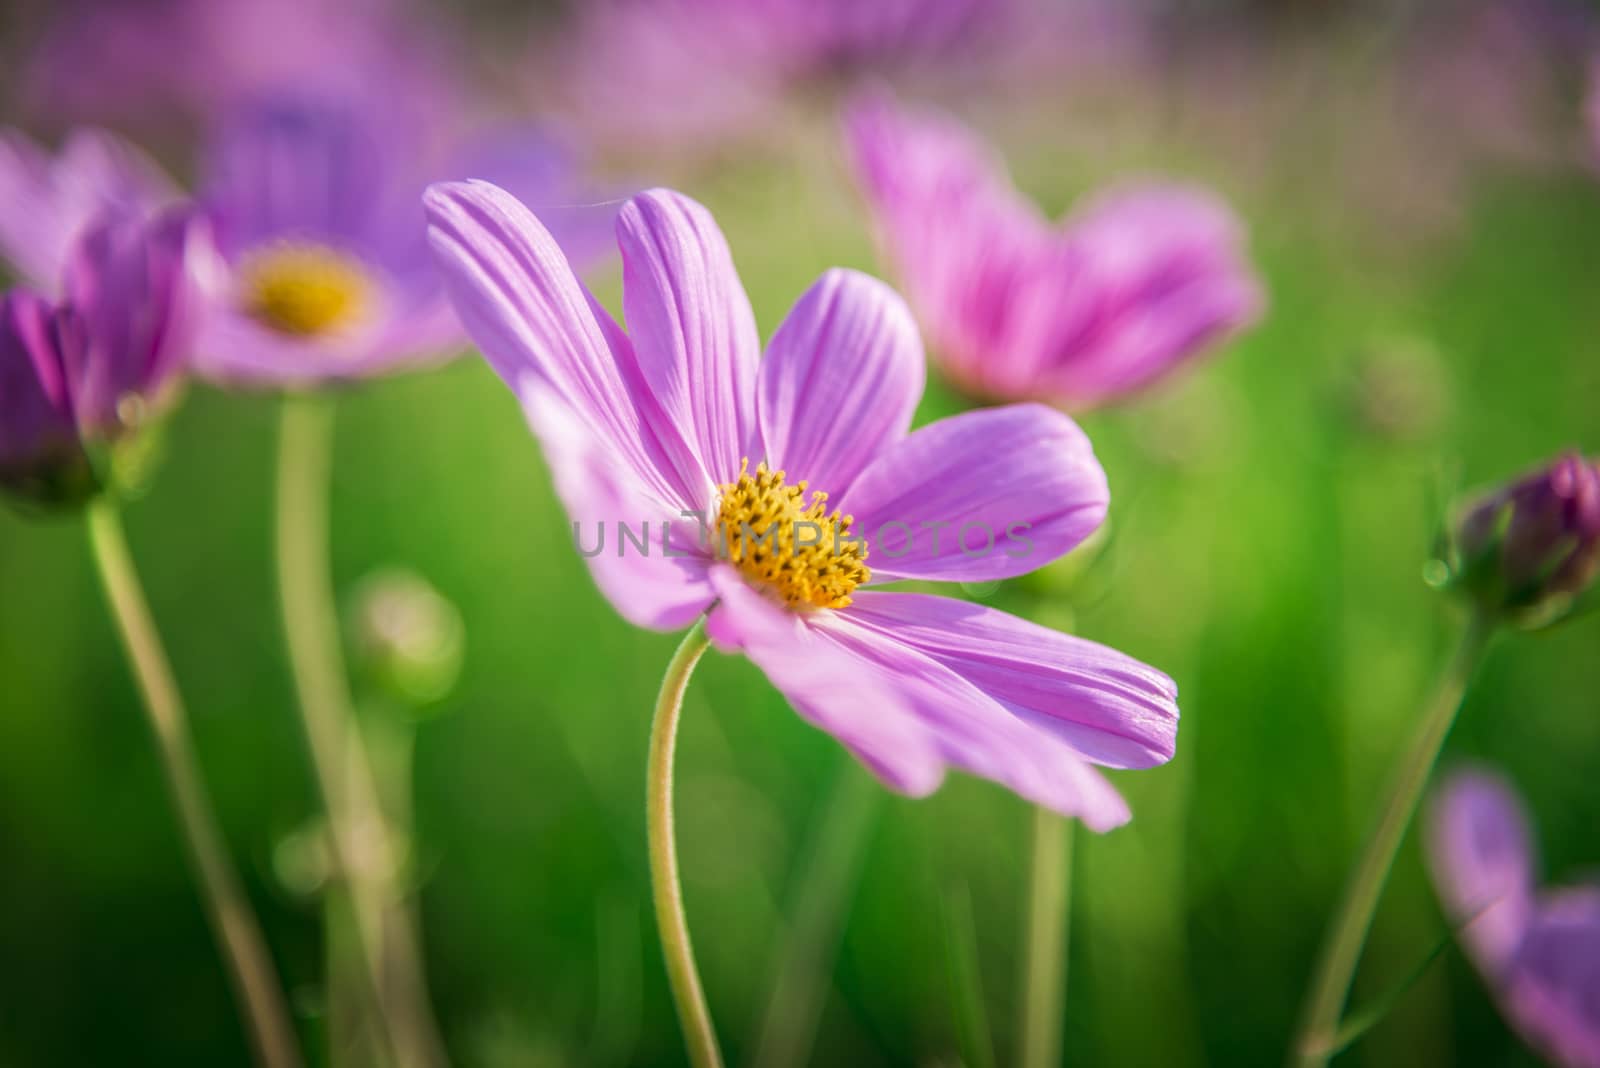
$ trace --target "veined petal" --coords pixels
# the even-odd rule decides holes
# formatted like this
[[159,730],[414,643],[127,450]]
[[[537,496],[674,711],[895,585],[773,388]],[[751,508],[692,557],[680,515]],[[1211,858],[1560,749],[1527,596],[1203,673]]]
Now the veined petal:
[[772,338],[759,373],[757,404],[767,463],[836,496],[842,495],[876,454],[905,437],[925,382],[924,357],[914,321],[900,297],[884,283],[853,270],[830,269],[801,297]]
[[558,493],[572,521],[575,543],[602,593],[628,622],[651,629],[674,630],[688,624],[708,608],[715,597],[707,574],[711,563],[700,522],[663,505],[657,496],[594,437],[582,418],[552,393],[540,378],[525,374],[518,390],[529,420],[538,435]]
[[886,680],[909,703],[924,731],[946,764],[999,783],[1024,798],[1068,816],[1079,818],[1090,829],[1102,832],[1125,823],[1131,817],[1125,802],[1097,770],[1059,735],[1017,715],[958,672],[913,645],[859,623],[847,610],[817,615],[813,627],[854,659],[865,676]]
[[506,383],[522,397],[526,378],[536,378],[608,448],[615,460],[671,509],[706,507],[710,488],[679,476],[688,449],[660,414],[638,374],[633,351],[626,338],[582,286],[555,241],[528,209],[502,190],[483,181],[432,185],[425,197],[430,240],[461,322]]
[[1452,921],[1467,924],[1461,934],[1479,966],[1493,981],[1502,976],[1533,915],[1534,853],[1527,817],[1519,798],[1500,776],[1480,769],[1453,773],[1437,788],[1431,805],[1427,844],[1434,884]]
[[851,621],[919,651],[960,675],[1019,718],[1058,737],[1091,762],[1121,768],[1146,768],[1167,762],[1174,755],[1179,714],[1174,683],[1165,674],[1109,647],[1042,627],[996,609],[952,598],[919,594],[869,591],[857,593],[846,612]]
[[708,633],[720,650],[743,653],[772,680],[801,717],[840,741],[891,789],[913,796],[924,796],[936,789],[943,777],[945,762],[934,740],[901,695],[897,679],[865,667],[817,634],[803,618],[770,602],[746,584],[730,566],[717,564],[710,572],[718,600],[707,620]]
[[913,578],[987,582],[1033,571],[1068,552],[1100,525],[1110,500],[1105,475],[1086,436],[1069,417],[1040,405],[1024,404],[965,413],[921,428],[881,454],[858,478],[838,506],[856,517],[855,530],[869,540],[868,564],[876,579]]
[[617,230],[624,268],[624,312],[643,378],[668,417],[679,427],[701,463],[708,490],[735,479],[754,442],[754,381],[761,350],[752,312],[723,235],[705,208],[679,193],[657,189],[633,197],[619,214]]

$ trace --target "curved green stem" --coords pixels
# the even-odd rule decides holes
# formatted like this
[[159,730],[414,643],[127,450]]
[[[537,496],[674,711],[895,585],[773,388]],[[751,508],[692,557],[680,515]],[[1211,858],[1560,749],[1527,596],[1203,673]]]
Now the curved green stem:
[[1024,1068],[1056,1068],[1061,1062],[1061,1041],[1069,929],[1073,824],[1069,820],[1039,805],[1034,809],[1030,893],[1024,940],[1025,969],[1020,1028],[1022,1039],[1020,1063]]
[[285,397],[281,424],[277,495],[277,560],[284,626],[299,707],[315,776],[327,813],[332,859],[351,910],[368,988],[400,1068],[432,1068],[447,1061],[429,1006],[416,936],[408,924],[385,923],[399,862],[362,739],[354,719],[344,664],[328,554],[328,513],[335,406],[331,398],[307,395]]
[[302,1061],[270,953],[237,874],[229,858],[192,748],[184,707],[138,578],[115,504],[103,498],[90,505],[88,524],[94,559],[127,656],[133,669],[208,919],[226,964],[235,995],[241,1004],[257,1059],[266,1068],[299,1068]]
[[1349,991],[1385,883],[1443,745],[1453,725],[1467,689],[1497,624],[1492,618],[1480,615],[1472,619],[1410,746],[1395,771],[1376,823],[1352,872],[1321,952],[1289,1062],[1304,1068],[1321,1068],[1332,1056]]
[[647,834],[653,894],[667,972],[692,1065],[696,1068],[721,1068],[723,1062],[695,962],[684,908],[673,821],[673,761],[683,696],[693,669],[709,645],[703,619],[688,632],[667,667],[655,708],[647,764]]

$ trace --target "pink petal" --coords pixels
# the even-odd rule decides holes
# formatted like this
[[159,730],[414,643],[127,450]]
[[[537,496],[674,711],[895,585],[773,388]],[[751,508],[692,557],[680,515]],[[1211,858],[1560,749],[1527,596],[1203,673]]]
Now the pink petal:
[[925,382],[924,357],[914,321],[900,297],[884,283],[853,270],[830,269],[801,297],[772,338],[759,373],[757,405],[768,465],[786,471],[791,480],[807,479],[812,487],[840,497],[877,452],[905,437]]
[[845,612],[851,621],[915,649],[960,675],[1018,717],[1061,738],[1090,762],[1122,768],[1144,768],[1164,763],[1174,756],[1179,715],[1175,684],[1165,674],[1106,646],[1045,628],[992,608],[952,598],[909,593],[859,592]]
[[671,420],[680,427],[703,468],[706,489],[734,480],[754,443],[754,381],[760,349],[753,315],[723,235],[704,206],[669,190],[651,190],[632,198],[619,215],[617,230],[624,267],[624,311],[643,378]]
[[1508,1017],[1533,1046],[1565,1068],[1600,1068],[1600,887],[1580,886],[1554,892],[1541,899],[1510,968],[1502,993]]
[[648,487],[674,517],[680,508],[706,508],[711,494],[703,479],[689,480],[679,473],[691,457],[679,433],[662,416],[641,377],[628,340],[581,285],[555,241],[527,208],[501,189],[484,182],[434,184],[424,196],[430,241],[461,323],[514,393],[526,397],[525,381],[532,379],[568,408],[613,455],[614,462]]
[[863,472],[838,505],[855,518],[854,532],[869,539],[867,562],[876,579],[917,578],[975,582],[1007,578],[1034,570],[1070,551],[1101,524],[1110,498],[1105,476],[1085,435],[1069,417],[1041,405],[1024,404],[965,413],[921,428],[887,450]]
[[1453,773],[1434,792],[1427,829],[1428,852],[1434,883],[1446,910],[1454,922],[1467,924],[1461,935],[1481,968],[1492,979],[1499,979],[1531,920],[1533,905],[1534,858],[1527,818],[1520,800],[1503,778],[1481,769]]
[[708,618],[708,633],[720,649],[745,653],[768,676],[804,719],[835,737],[892,789],[917,797],[931,793],[941,782],[945,766],[938,749],[901,695],[894,679],[867,669],[817,634],[801,617],[770,602],[750,587],[727,565],[716,565],[710,575],[719,600]]

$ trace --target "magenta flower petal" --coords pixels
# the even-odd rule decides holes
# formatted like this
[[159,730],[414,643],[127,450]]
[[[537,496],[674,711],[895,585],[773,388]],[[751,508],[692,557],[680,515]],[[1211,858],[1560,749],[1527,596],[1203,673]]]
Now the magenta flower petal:
[[591,430],[586,419],[562,402],[535,377],[523,381],[522,400],[531,426],[536,430],[560,498],[573,523],[574,540],[600,590],[629,622],[648,629],[673,630],[687,625],[709,608],[715,598],[708,576],[710,560],[700,540],[698,523],[681,520],[677,510],[666,507]]
[[813,626],[856,659],[864,675],[895,687],[911,708],[948,765],[1004,785],[1021,797],[1080,820],[1093,831],[1104,832],[1125,823],[1131,816],[1124,800],[1086,758],[1058,734],[1014,713],[968,678],[917,647],[858,621],[853,612],[818,617]]
[[1183,187],[1147,186],[1108,194],[1054,226],[1012,188],[1002,163],[970,132],[942,116],[902,112],[886,95],[863,95],[846,112],[845,131],[859,183],[873,213],[885,256],[895,266],[943,369],[959,386],[982,395],[1008,399],[1039,399],[1080,409],[1112,401],[1149,384],[1258,318],[1264,300],[1245,255],[1242,229],[1223,203],[1209,194]]
[[848,616],[856,623],[916,649],[963,677],[1021,719],[1061,738],[1091,762],[1121,768],[1146,768],[1167,762],[1175,754],[1178,714],[1176,685],[1165,674],[1106,646],[1048,629],[992,608],[952,598],[909,593],[865,592],[856,594]]
[[783,610],[749,587],[730,567],[718,564],[710,573],[718,600],[707,621],[707,631],[719,649],[742,652],[766,674],[805,720],[839,740],[891,789],[913,796],[924,796],[937,788],[943,778],[945,763],[935,739],[901,695],[897,680],[868,669],[821,636],[800,617]]
[[1069,417],[1041,405],[1027,404],[968,412],[919,429],[878,455],[839,502],[842,510],[855,516],[856,530],[869,540],[868,562],[875,579],[914,578],[977,582],[1008,578],[1034,570],[1064,555],[1095,530],[1104,519],[1110,498],[1106,479],[1086,436]]
[[735,480],[755,441],[753,410],[754,382],[761,349],[751,308],[722,233],[706,209],[682,195],[666,190],[652,190],[632,198],[619,215],[617,230],[624,268],[624,311],[644,379],[674,424],[682,427],[704,469],[707,489]]
[[53,306],[45,298],[27,291],[13,290],[0,301],[0,487],[22,490],[44,481],[64,463],[77,460],[81,455],[63,347],[62,325]]
[[1506,974],[1504,996],[1508,1013],[1529,1042],[1559,1064],[1571,1068],[1600,1068],[1600,887],[1586,886],[1557,891],[1543,898]]
[[75,241],[94,223],[107,214],[140,218],[177,200],[177,190],[157,165],[138,149],[108,132],[85,128],[72,133],[54,158],[18,130],[0,132],[0,256],[12,264],[18,274],[37,286],[54,291]]
[[838,268],[825,273],[800,299],[770,340],[758,377],[757,410],[769,466],[801,473],[812,485],[837,497],[845,493],[874,455],[905,437],[925,383],[924,357],[915,324],[902,300],[884,283],[858,272]]
[[430,240],[461,320],[498,373],[519,397],[526,397],[526,381],[536,381],[588,424],[591,433],[669,509],[667,517],[677,519],[679,510],[706,507],[711,488],[679,474],[680,468],[693,468],[693,457],[681,436],[655,405],[640,375],[630,341],[582,286],[555,241],[529,210],[505,192],[485,182],[435,184],[424,196]]
[[137,396],[146,406],[156,404],[187,367],[204,312],[205,293],[196,262],[209,252],[209,235],[204,222],[188,209],[172,209],[148,220],[111,216],[87,232],[72,251],[63,279],[64,300],[83,324],[87,341],[71,366],[77,420],[90,433],[104,433],[136,414],[123,409],[124,401]]
[[1533,911],[1534,858],[1526,814],[1518,797],[1499,776],[1483,770],[1453,773],[1437,790],[1432,806],[1428,838],[1429,855],[1439,892],[1453,921],[1466,924],[1461,936],[1486,974],[1499,974],[1521,940]]

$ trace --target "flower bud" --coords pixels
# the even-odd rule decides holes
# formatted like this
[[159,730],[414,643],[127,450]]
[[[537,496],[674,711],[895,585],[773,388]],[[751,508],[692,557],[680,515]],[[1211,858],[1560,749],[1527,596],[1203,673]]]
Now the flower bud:
[[1456,531],[1453,583],[1487,610],[1521,616],[1539,625],[1563,618],[1573,601],[1587,589],[1600,569],[1600,466],[1573,451],[1503,489],[1486,496],[1468,508]]
[[353,597],[349,622],[354,659],[369,682],[384,695],[414,710],[423,709],[447,697],[459,677],[464,651],[464,627],[459,611],[424,579],[409,571],[393,570],[376,573],[363,580]]
[[206,235],[190,213],[173,211],[145,221],[109,215],[75,243],[63,278],[63,300],[56,305],[33,293],[19,290],[7,296],[0,314],[0,487],[31,502],[60,506],[80,504],[110,483],[125,484],[145,452],[140,435],[171,400],[188,357],[204,296],[191,271],[191,251]]
[[35,293],[17,290],[0,300],[0,488],[33,503],[58,506],[75,504],[92,495],[99,485],[79,437],[67,377],[66,348],[73,346],[78,324]]

